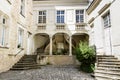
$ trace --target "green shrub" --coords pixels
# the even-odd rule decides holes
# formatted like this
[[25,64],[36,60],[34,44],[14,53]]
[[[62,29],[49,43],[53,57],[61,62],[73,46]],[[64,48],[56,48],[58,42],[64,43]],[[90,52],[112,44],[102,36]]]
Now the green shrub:
[[95,49],[93,47],[89,47],[88,43],[86,42],[80,42],[78,48],[77,46],[75,50],[76,52],[76,58],[77,58],[80,63],[81,61],[81,64],[80,69],[86,72],[93,72],[94,70],[94,65],[96,57],[95,54]]

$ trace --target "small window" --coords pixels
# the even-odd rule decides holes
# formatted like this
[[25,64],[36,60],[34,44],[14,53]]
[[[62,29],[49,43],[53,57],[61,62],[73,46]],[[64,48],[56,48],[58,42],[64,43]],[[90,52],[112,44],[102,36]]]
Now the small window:
[[23,29],[19,28],[18,33],[18,48],[23,48],[23,45],[24,33]]
[[46,11],[39,11],[38,22],[39,23],[46,23]]
[[76,10],[76,23],[80,23],[84,22],[84,10]]
[[111,26],[110,13],[109,12],[103,16],[104,28],[110,27]]
[[64,18],[65,11],[63,10],[58,10],[57,13],[57,23],[64,23],[64,20],[65,16]]
[[8,29],[8,25],[6,21],[7,21],[7,18],[3,17],[2,20],[1,24],[2,23],[0,26],[0,46],[5,47],[7,47],[8,43],[8,33],[9,33]]
[[6,22],[5,18],[3,18],[3,24],[7,23]]
[[22,16],[25,16],[25,0],[21,0],[20,13]]

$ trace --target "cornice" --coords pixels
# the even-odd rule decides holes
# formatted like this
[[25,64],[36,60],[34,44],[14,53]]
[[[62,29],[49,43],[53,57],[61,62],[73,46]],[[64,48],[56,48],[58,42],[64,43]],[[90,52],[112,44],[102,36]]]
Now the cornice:
[[88,22],[88,24],[92,23],[93,22],[95,18],[93,16]]
[[98,11],[99,15],[103,13],[111,4],[112,3],[108,3],[106,4]]
[[93,0],[93,1],[90,5],[87,10],[88,15],[99,5],[102,0]]

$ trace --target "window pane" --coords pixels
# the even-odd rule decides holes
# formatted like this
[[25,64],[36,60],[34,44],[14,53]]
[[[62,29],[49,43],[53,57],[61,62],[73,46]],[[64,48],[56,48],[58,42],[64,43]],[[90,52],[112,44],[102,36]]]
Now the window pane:
[[42,11],[39,11],[39,15],[42,15]]
[[78,24],[79,20],[79,15],[77,15],[76,17],[76,21]]
[[57,14],[60,14],[60,11],[57,11]]
[[38,23],[42,23],[42,16],[39,16]]
[[76,10],[76,14],[79,14],[79,10]]
[[46,16],[43,16],[43,23],[46,23]]
[[57,23],[60,23],[60,16],[57,16]]
[[64,14],[64,11],[61,11],[61,14]]
[[46,11],[43,11],[43,15],[46,15]]
[[80,14],[83,14],[84,12],[84,10],[80,10]]
[[61,23],[64,23],[64,16],[61,16]]

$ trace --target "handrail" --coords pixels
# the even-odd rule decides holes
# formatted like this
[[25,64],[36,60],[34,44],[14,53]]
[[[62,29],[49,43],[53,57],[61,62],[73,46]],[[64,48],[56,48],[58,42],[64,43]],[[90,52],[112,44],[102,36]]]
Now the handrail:
[[16,53],[18,54],[15,54],[16,57],[20,52],[24,50],[24,48],[20,48],[20,51]]

